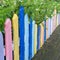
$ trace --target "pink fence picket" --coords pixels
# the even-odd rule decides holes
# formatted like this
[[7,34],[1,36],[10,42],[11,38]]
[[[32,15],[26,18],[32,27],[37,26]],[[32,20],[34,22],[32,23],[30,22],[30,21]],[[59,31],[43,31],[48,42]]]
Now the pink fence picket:
[[6,19],[5,26],[4,31],[5,29],[5,48],[6,60],[12,60],[12,38],[11,27],[11,23],[10,19]]

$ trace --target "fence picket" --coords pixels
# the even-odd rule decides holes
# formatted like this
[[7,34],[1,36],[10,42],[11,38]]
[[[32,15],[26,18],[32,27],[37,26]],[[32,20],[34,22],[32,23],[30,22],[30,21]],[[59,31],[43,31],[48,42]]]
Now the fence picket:
[[4,60],[4,51],[3,40],[3,36],[1,32],[0,33],[0,60]]
[[20,52],[19,55],[20,53],[20,60],[24,60],[24,49],[25,51],[24,47],[25,43],[24,45],[24,7],[22,6],[20,6],[19,15],[19,31],[20,43],[19,42],[20,46],[19,48]]
[[40,42],[40,46],[41,48],[44,43],[44,21],[40,24],[41,28],[41,35]]
[[60,14],[57,14],[57,21],[58,19],[57,24],[60,25]]
[[12,60],[12,35],[11,31],[12,33],[11,28],[11,23],[10,19],[6,19],[5,26],[4,30],[5,28],[5,48],[6,54],[5,52],[6,56],[6,60]]
[[24,24],[25,28],[25,34],[24,38],[25,46],[25,56],[24,60],[30,60],[28,59],[29,55],[29,27],[28,18],[28,14],[25,14],[24,21],[25,26]]
[[31,60],[32,56],[32,18],[30,18],[29,30],[29,60]]
[[35,21],[32,21],[32,58],[34,55],[34,37],[35,25]]
[[56,14],[56,10],[55,8],[53,15],[54,13],[53,20],[53,31],[56,29],[57,25],[57,18]]
[[40,25],[37,25],[37,52],[40,48]]
[[18,16],[15,14],[14,14],[12,19],[13,27],[13,36],[14,48],[14,60],[19,60],[19,39],[18,26]]
[[48,38],[48,20],[46,20],[46,41]]
[[49,17],[48,22],[48,39],[50,37],[51,33],[51,19]]
[[52,31],[53,27],[53,19],[51,17],[51,34],[53,33],[53,29]]
[[46,42],[46,19],[44,22],[44,42]]
[[37,24],[35,24],[34,36],[34,54],[38,53],[37,52]]

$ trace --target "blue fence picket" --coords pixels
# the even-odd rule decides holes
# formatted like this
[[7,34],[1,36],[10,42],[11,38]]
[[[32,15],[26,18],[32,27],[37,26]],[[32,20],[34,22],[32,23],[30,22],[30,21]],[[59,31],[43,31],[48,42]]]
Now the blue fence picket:
[[44,42],[46,42],[46,19],[44,22]]
[[24,8],[25,7],[21,6],[19,12],[19,30],[20,42],[20,48],[19,46],[20,52],[20,60],[24,60],[24,49],[25,51],[24,46]]
[[35,21],[32,21],[32,58],[34,55],[34,35],[35,25]]
[[4,60],[4,51],[3,40],[3,36],[1,32],[0,33],[0,60]]
[[38,25],[37,28],[37,52],[40,48],[40,25]]
[[28,18],[28,14],[25,14],[24,23],[25,23],[24,27],[25,25],[25,35],[24,39],[25,45],[25,56],[24,60],[30,60],[28,59],[29,55],[29,29]]
[[30,18],[29,30],[29,60],[31,60],[32,56],[32,18]]

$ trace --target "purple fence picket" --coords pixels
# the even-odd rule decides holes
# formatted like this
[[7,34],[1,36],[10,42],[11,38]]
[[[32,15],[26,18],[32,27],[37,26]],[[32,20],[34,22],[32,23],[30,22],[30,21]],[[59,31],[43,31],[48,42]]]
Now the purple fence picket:
[[50,37],[51,33],[51,18],[49,18],[48,21],[48,39]]
[[46,22],[46,39],[48,39],[48,19]]
[[52,31],[53,27],[53,19],[51,17],[51,34],[53,33],[53,29]]
[[12,60],[12,39],[11,26],[11,22],[9,18],[7,20],[6,18],[5,26],[4,31],[5,29],[5,48],[6,60]]
[[60,14],[57,14],[58,25],[60,25]]
[[3,40],[3,36],[1,32],[0,33],[0,60],[4,60],[4,51]]

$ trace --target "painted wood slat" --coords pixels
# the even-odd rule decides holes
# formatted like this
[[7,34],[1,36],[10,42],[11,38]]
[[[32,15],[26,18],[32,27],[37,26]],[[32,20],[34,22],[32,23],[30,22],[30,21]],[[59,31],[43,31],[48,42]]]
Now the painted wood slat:
[[53,22],[53,31],[56,29],[57,25],[57,19],[56,12],[56,8],[54,11]]
[[48,38],[48,20],[46,20],[46,41]]
[[25,28],[25,34],[24,38],[25,48],[25,55],[24,60],[30,60],[28,59],[29,55],[29,27],[28,18],[28,14],[25,14],[24,21],[25,26],[24,24]]
[[24,49],[25,51],[24,47],[25,43],[24,45],[24,7],[22,6],[20,6],[19,15],[19,31],[20,43],[19,42],[20,46],[19,48],[20,52],[19,55],[20,53],[20,60],[24,60]]
[[44,21],[40,24],[41,28],[41,32],[40,43],[40,47],[42,47],[44,43]]
[[54,19],[54,15],[53,18],[53,23],[52,21],[53,25],[53,29],[52,29],[54,32],[56,24]]
[[60,14],[57,14],[57,21],[58,19],[57,24],[60,25]]
[[51,36],[53,32],[53,19],[51,17]]
[[12,19],[13,27],[13,36],[14,48],[14,60],[19,60],[19,35],[18,31],[19,33],[18,28],[18,16],[15,14],[14,14]]
[[35,25],[35,21],[32,21],[32,58],[34,55],[34,37]]
[[57,26],[57,10],[55,8],[54,12],[55,16],[54,15],[55,23],[55,30]]
[[57,14],[57,27],[59,24],[58,20],[60,20],[58,18],[59,14]]
[[4,30],[5,28],[5,50],[6,52],[5,51],[6,56],[6,60],[12,60],[12,34],[11,27],[11,23],[10,19],[6,19],[5,26]]
[[40,48],[40,25],[37,25],[37,52]]
[[35,24],[34,36],[34,54],[38,53],[37,52],[37,24]]
[[44,22],[44,42],[46,42],[46,19]]
[[50,37],[51,33],[51,19],[49,17],[48,22],[48,39]]
[[32,56],[32,18],[30,18],[29,30],[29,60],[31,60]]
[[1,32],[0,33],[0,60],[4,60],[4,51],[3,40],[3,36]]

